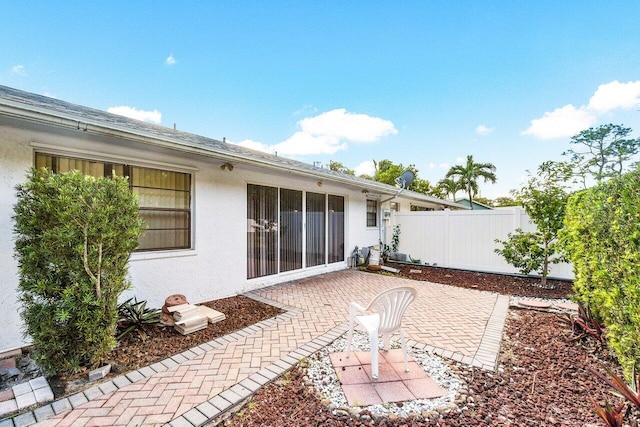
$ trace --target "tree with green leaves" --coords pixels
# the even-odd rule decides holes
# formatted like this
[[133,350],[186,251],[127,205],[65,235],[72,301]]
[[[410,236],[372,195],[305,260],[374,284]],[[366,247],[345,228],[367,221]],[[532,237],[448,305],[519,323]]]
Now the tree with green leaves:
[[77,171],[61,174],[42,169],[32,170],[24,184],[17,186],[17,202],[14,207],[15,250],[19,268],[19,295],[22,306],[21,315],[25,323],[25,332],[33,340],[34,358],[46,371],[53,373],[70,373],[84,366],[95,367],[105,359],[108,353],[116,344],[115,335],[118,316],[118,297],[129,285],[127,281],[127,267],[131,252],[137,247],[143,224],[138,214],[138,206],[136,196],[130,191],[127,177],[97,178],[84,175]]
[[476,196],[474,200],[477,203],[483,204],[483,205],[491,207],[493,206],[493,201],[490,199],[489,198]]
[[345,166],[340,162],[339,162],[331,160],[329,162],[329,168],[330,170],[342,173],[353,176],[355,176],[355,171]]
[[488,182],[495,183],[497,180],[496,173],[496,167],[491,163],[476,163],[473,159],[473,155],[468,155],[464,165],[457,165],[450,168],[445,177],[446,178],[453,178],[459,181],[467,193],[472,210],[473,208],[472,201],[478,190],[478,180],[483,179],[485,183]]
[[566,151],[562,154],[569,156],[574,169],[574,176],[579,177],[586,189],[587,185],[586,177],[591,176],[599,183],[608,178],[621,176],[628,168],[640,150],[640,138],[627,138],[632,132],[631,128],[626,128],[620,125],[607,124],[584,130],[572,137],[570,143],[576,147]]
[[511,197],[501,196],[493,200],[493,206],[496,207],[504,207],[519,206],[519,204],[515,199]]
[[437,187],[439,190],[447,196],[450,195],[452,196],[453,202],[456,202],[456,195],[458,191],[466,190],[464,186],[460,180],[456,180],[452,178],[444,178],[438,182]]
[[396,164],[387,159],[376,162],[374,159],[375,172],[373,178],[373,180],[395,186],[396,184],[396,179],[402,175],[402,173],[408,170],[414,173],[415,178],[408,190],[415,191],[427,195],[431,194],[432,187],[428,180],[423,180],[418,177],[418,171],[413,164],[406,167],[401,163]]
[[496,243],[502,244],[502,249],[498,248],[494,251],[503,256],[507,262],[515,267],[523,274],[528,274],[533,270],[541,275],[541,285],[546,286],[550,265],[563,262],[565,257],[558,255],[557,240],[558,233],[562,228],[567,200],[569,196],[564,178],[554,166],[552,162],[547,162],[539,166],[537,175],[533,177],[530,172],[527,185],[520,189],[512,192],[517,201],[523,206],[530,218],[537,228],[537,232],[525,232],[521,229],[517,229],[514,233],[509,233],[506,242],[496,239]]

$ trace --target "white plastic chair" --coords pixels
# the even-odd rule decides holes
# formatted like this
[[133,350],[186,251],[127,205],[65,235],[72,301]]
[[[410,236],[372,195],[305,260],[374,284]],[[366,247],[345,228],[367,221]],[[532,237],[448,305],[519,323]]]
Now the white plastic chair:
[[[400,333],[405,367],[405,371],[409,373],[407,350],[405,337],[401,325],[402,318],[408,306],[415,299],[416,289],[409,287],[398,287],[383,292],[376,296],[366,308],[354,302],[350,302],[349,313],[349,327],[347,349],[347,357],[350,357],[354,326],[357,321],[367,332],[370,340],[371,352],[372,378],[378,379],[378,337],[383,334],[383,350],[388,349],[391,335],[397,331]],[[359,312],[370,312],[375,310],[375,314],[356,315]]]

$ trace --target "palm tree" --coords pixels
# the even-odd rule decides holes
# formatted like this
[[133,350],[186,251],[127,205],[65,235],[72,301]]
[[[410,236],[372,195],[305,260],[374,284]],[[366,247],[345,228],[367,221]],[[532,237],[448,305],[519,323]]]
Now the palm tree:
[[446,195],[452,194],[453,202],[456,202],[456,193],[461,190],[465,190],[465,187],[463,186],[461,181],[450,178],[446,178],[439,181],[437,185],[438,189],[442,191]]
[[467,158],[466,165],[457,165],[450,168],[445,177],[446,178],[457,177],[464,190],[467,192],[471,209],[473,210],[472,197],[476,195],[478,191],[478,179],[483,178],[485,182],[495,183],[497,179],[495,174],[496,168],[492,163],[474,163],[472,155],[468,155]]

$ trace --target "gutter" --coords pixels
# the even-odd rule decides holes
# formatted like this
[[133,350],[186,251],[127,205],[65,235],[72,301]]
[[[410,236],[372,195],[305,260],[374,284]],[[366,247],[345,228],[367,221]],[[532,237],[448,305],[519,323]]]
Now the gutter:
[[[390,198],[382,201],[381,204],[399,196],[404,189],[394,194],[398,189],[389,185],[352,177],[347,178],[318,168],[308,171],[270,160],[266,158],[252,158],[250,154],[234,153],[216,151],[214,147],[204,147],[195,145],[191,142],[180,139],[179,135],[171,135],[178,132],[168,128],[157,126],[158,134],[151,133],[114,123],[105,124],[97,123],[97,119],[76,116],[57,110],[53,110],[31,103],[17,101],[9,97],[0,96],[0,115],[16,119],[62,128],[117,138],[173,151],[196,155],[207,158],[233,162],[253,166],[266,167],[283,172],[317,179],[321,178],[357,189],[367,189],[382,195],[394,195]],[[416,193],[411,199],[464,209],[463,206],[447,201]],[[213,139],[185,132],[180,133],[216,143],[225,143]],[[110,114],[99,110],[95,110],[99,114]],[[86,107],[77,106],[89,110],[94,110]],[[133,120],[122,117],[123,120]],[[146,125],[150,127],[155,125]]]
[[[184,141],[177,137],[158,135],[151,135],[115,124],[107,126],[84,119],[80,120],[60,114],[56,115],[46,111],[41,111],[35,108],[29,109],[25,108],[21,105],[10,105],[11,101],[5,100],[6,104],[0,104],[0,114],[8,117],[56,127],[112,137],[174,151],[196,155],[209,158],[255,166],[267,167],[288,173],[315,178],[321,178],[359,188],[365,188],[383,194],[392,194],[391,190],[374,181],[368,182],[356,182],[351,179],[325,173],[321,170],[315,171],[306,171],[264,159],[258,159],[252,158],[247,155],[218,152],[211,148],[199,147]],[[167,132],[173,132],[168,127]]]

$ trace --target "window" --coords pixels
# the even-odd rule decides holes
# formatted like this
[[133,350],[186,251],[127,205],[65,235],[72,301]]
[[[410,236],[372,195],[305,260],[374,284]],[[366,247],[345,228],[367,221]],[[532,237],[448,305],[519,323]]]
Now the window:
[[390,205],[390,210],[395,212],[399,212],[400,210],[400,204],[396,202],[391,202]]
[[366,223],[367,227],[376,227],[377,225],[378,208],[378,204],[377,200],[367,200],[366,211]]
[[411,205],[411,211],[434,211],[434,208],[430,208],[421,206]]
[[137,251],[164,250],[169,249],[186,249],[191,247],[191,174],[114,163],[64,157],[55,155],[36,153],[36,168],[46,167],[56,173],[61,173],[77,170],[87,175],[98,177],[110,177],[114,174],[129,177],[129,184],[132,191],[138,196],[140,215],[145,221],[147,227],[140,239],[140,243]]
[[130,183],[132,191],[138,196],[140,215],[145,221],[147,228],[141,238],[139,250],[177,249],[190,247],[190,230],[191,216],[190,207],[191,199],[190,190],[191,186],[189,174],[132,166],[129,170]]
[[288,189],[248,184],[247,192],[247,278],[251,279],[324,264],[344,261],[344,197]]

